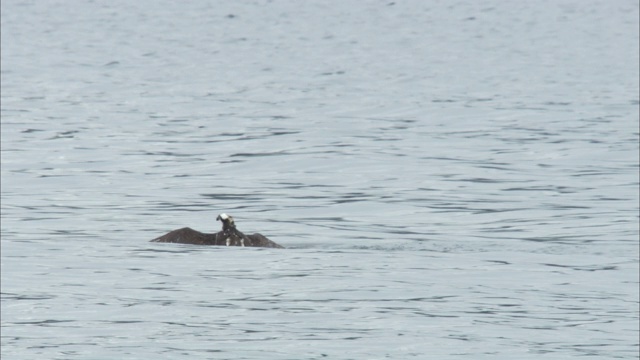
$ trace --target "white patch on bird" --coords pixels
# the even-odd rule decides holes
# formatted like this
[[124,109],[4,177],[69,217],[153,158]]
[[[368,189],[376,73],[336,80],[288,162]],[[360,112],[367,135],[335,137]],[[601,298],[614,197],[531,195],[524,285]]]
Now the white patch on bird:
[[223,213],[219,215],[219,218],[223,220],[226,220],[230,217],[227,214]]

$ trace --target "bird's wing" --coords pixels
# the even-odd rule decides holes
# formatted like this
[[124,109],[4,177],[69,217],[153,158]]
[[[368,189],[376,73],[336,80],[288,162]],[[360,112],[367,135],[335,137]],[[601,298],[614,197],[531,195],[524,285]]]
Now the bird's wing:
[[155,239],[151,240],[151,242],[178,243],[201,245],[214,245],[215,243],[216,234],[205,234],[187,227],[175,230]]
[[255,233],[251,235],[246,235],[251,241],[251,245],[249,246],[258,247],[281,248],[285,248],[284,247],[274,242],[263,235],[258,233]]

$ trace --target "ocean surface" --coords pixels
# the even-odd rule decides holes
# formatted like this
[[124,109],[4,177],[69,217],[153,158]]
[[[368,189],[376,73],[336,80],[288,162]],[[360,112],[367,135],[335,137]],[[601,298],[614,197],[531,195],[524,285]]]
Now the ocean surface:
[[[303,1],[285,0],[199,1],[51,1],[3,0],[1,4],[1,359],[71,359],[639,359],[639,6],[637,0],[446,1],[394,0]],[[184,225],[207,233],[219,230],[218,213],[232,214],[241,232],[261,232],[287,249],[217,247],[148,243],[151,239]]]

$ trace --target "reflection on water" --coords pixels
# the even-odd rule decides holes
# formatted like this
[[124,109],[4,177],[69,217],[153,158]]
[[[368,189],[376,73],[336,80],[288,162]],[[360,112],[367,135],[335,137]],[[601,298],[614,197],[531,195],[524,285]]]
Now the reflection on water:
[[[634,3],[518,4],[348,3],[343,4],[229,3],[206,4],[82,3],[63,8],[51,3],[3,2],[2,74],[2,355],[14,359],[223,357],[237,359],[292,358],[452,358],[459,357],[536,359],[540,357],[638,358],[638,6]],[[185,225],[204,232],[218,231],[217,213],[233,214],[240,231],[263,233],[288,249],[248,249],[148,243],[150,239]]]

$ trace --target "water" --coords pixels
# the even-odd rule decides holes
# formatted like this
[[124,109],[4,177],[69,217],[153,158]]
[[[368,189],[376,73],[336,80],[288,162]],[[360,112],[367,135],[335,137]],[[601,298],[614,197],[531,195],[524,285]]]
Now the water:
[[[135,2],[35,2],[12,0],[2,1],[2,357],[9,359],[176,359],[410,359],[530,359],[547,358],[638,359],[638,211],[638,3],[633,1],[441,2],[323,1]],[[147,243],[153,238],[181,226],[215,232],[220,212],[232,214],[242,232],[261,232],[288,249],[246,249]]]

